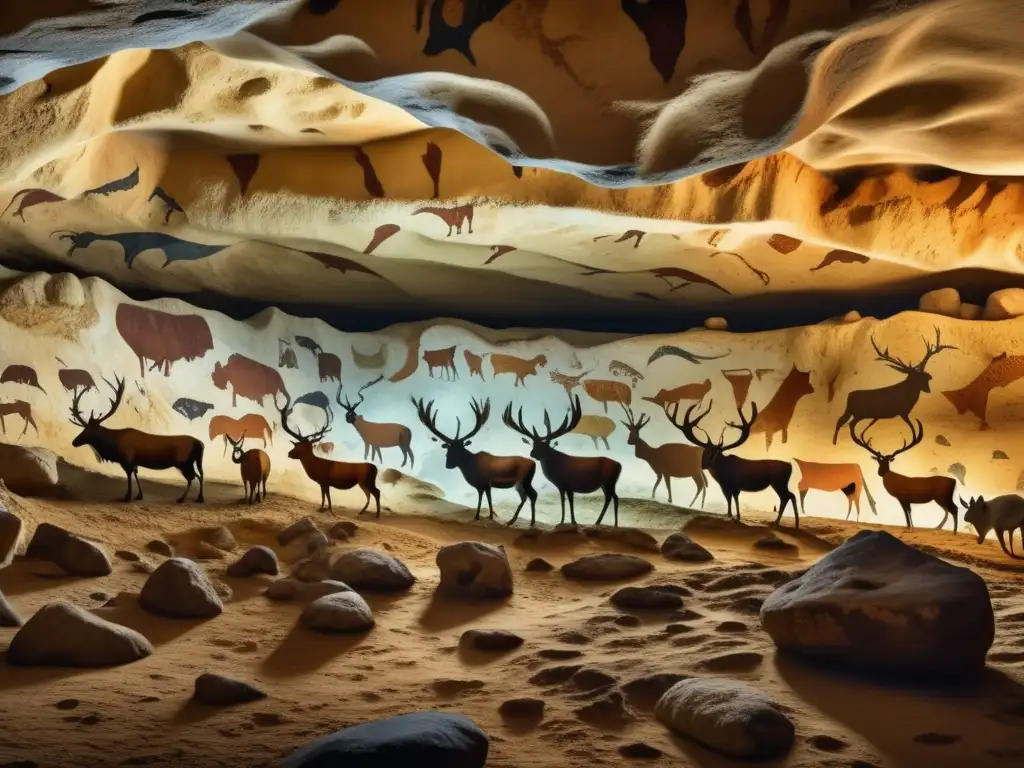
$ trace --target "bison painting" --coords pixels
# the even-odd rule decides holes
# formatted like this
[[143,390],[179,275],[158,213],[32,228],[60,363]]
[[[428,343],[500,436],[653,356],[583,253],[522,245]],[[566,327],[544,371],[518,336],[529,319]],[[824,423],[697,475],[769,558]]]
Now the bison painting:
[[212,334],[206,319],[196,314],[174,314],[132,304],[123,303],[118,305],[115,315],[115,325],[121,337],[139,359],[141,377],[145,379],[145,360],[151,360],[153,365],[151,369],[162,368],[165,377],[169,376],[172,364],[181,360],[190,361],[204,357],[214,347]]
[[317,356],[319,378],[321,382],[329,380],[340,382],[342,370],[342,364],[340,358],[332,353],[322,352]]
[[592,398],[603,405],[605,413],[608,413],[608,403],[618,403],[623,406],[631,406],[632,391],[628,385],[618,381],[598,379],[589,379],[583,382],[583,387],[586,393]]
[[273,446],[273,429],[264,416],[257,413],[249,413],[237,419],[229,416],[221,415],[214,415],[209,421],[209,439],[212,441],[223,437],[226,452],[229,442],[238,443],[247,438],[251,439],[262,440],[264,450],[268,443]]
[[83,369],[75,369],[67,368],[63,360],[57,357],[56,360],[62,367],[58,372],[58,379],[65,391],[73,392],[80,388],[84,391],[97,388],[90,373]]
[[0,376],[0,383],[18,383],[34,387],[46,393],[39,383],[36,371],[30,366],[16,364],[12,364],[7,367]]
[[225,364],[216,363],[212,375],[212,380],[217,389],[226,390],[230,383],[232,390],[232,407],[237,406],[237,400],[239,396],[257,403],[262,406],[266,397],[279,394],[288,395],[281,375],[276,369],[236,353],[231,355]]

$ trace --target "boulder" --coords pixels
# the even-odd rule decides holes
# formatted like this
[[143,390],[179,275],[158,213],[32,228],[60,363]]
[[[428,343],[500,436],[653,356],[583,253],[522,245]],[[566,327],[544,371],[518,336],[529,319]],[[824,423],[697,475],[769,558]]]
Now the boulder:
[[59,479],[56,454],[48,449],[0,443],[0,478],[11,492],[23,496],[33,496],[48,492],[58,485]]
[[203,705],[227,706],[259,700],[266,697],[266,693],[247,683],[235,680],[214,673],[204,673],[195,680],[193,700]]
[[21,542],[23,524],[20,518],[8,510],[0,502],[0,568],[6,567],[12,560]]
[[657,703],[654,714],[657,720],[677,734],[690,738],[713,750],[733,758],[766,760],[783,757],[792,749],[795,735],[794,725],[765,694],[745,684],[722,678],[690,678],[677,683],[667,690]]
[[387,766],[436,766],[440,768],[485,768],[489,745],[487,734],[465,716],[457,713],[430,711],[413,713],[357,725],[319,738],[299,749],[281,762],[281,768],[317,768],[330,765],[343,765],[347,768],[383,768]]
[[8,601],[1,591],[0,594],[0,628],[10,628],[22,626],[22,620]]
[[525,571],[530,572],[544,573],[553,571],[554,567],[552,564],[542,558],[537,557],[530,560],[525,567]]
[[279,601],[310,601],[329,594],[353,591],[348,585],[337,581],[327,580],[315,582],[303,582],[290,578],[276,580],[265,590],[264,595],[272,600]]
[[151,552],[166,557],[174,557],[174,550],[170,544],[162,540],[157,539],[151,541],[146,544],[146,549]]
[[356,523],[350,520],[341,520],[333,525],[329,532],[330,537],[336,539],[343,541],[347,540],[355,535],[357,528]]
[[585,556],[564,565],[560,569],[563,575],[567,578],[584,581],[601,581],[622,580],[636,577],[650,572],[655,568],[650,562],[636,556],[620,554],[595,554]]
[[856,310],[850,310],[840,317],[840,322],[845,324],[858,322],[862,319],[862,315]]
[[727,319],[719,316],[712,317],[709,317],[704,320],[704,327],[709,330],[723,331],[727,331],[729,327]]
[[45,560],[56,564],[68,574],[83,577],[98,577],[112,574],[112,566],[106,554],[99,546],[57,526],[47,523],[41,523],[37,528],[26,551],[26,557],[34,559]]
[[545,709],[545,701],[537,698],[518,698],[504,701],[499,707],[499,713],[502,718],[508,720],[524,720],[539,721],[543,716]]
[[83,668],[95,668],[123,665],[149,656],[154,649],[147,639],[136,631],[100,618],[76,606],[65,603],[53,603],[44,606],[37,611],[12,639],[6,655],[7,664],[18,666],[53,666]]
[[301,613],[300,620],[307,628],[319,632],[336,633],[364,632],[372,628],[375,622],[371,609],[364,599],[355,591],[340,591],[320,597],[307,604]]
[[595,526],[584,530],[586,537],[617,543],[643,551],[654,553],[659,551],[658,541],[650,534],[636,528]]
[[460,645],[484,652],[507,652],[518,648],[524,644],[524,638],[512,632],[504,630],[489,630],[471,629],[464,631],[460,638]]
[[440,589],[469,598],[501,598],[509,596],[513,593],[512,573],[504,548],[481,542],[460,542],[441,547],[436,556],[436,563],[440,572]]
[[331,577],[348,585],[354,589],[375,592],[402,592],[411,588],[415,579],[407,567],[401,561],[386,553],[375,549],[361,548],[343,553],[334,563],[332,567]]
[[1006,288],[995,291],[989,295],[983,313],[983,320],[1000,320],[1013,318],[1024,314],[1024,288]]
[[163,562],[146,581],[139,596],[139,604],[145,610],[157,615],[169,618],[208,619],[219,615],[223,609],[223,602],[204,572],[195,562],[182,558],[173,558]]
[[282,546],[286,546],[295,539],[309,533],[319,532],[315,522],[311,517],[304,517],[286,528],[278,534],[277,539],[278,543]]
[[246,577],[258,574],[277,575],[279,571],[277,556],[272,549],[264,546],[254,546],[245,552],[241,558],[227,569],[227,575],[235,578]]
[[615,592],[609,601],[618,608],[627,609],[654,610],[674,610],[683,608],[683,597],[673,590],[656,586],[646,587],[625,587]]
[[329,553],[322,551],[316,553],[297,564],[291,574],[293,578],[306,582],[311,582],[327,580],[331,578],[332,567]]
[[779,648],[860,668],[902,675],[937,677],[981,672],[994,637],[995,622],[989,594],[984,580],[968,568],[953,565],[905,544],[885,531],[862,531],[822,558],[800,576],[779,587],[764,602],[760,611],[761,624]]
[[203,529],[200,533],[200,539],[220,550],[231,552],[237,549],[238,545],[232,533],[226,526],[221,525],[215,527]]
[[922,295],[919,301],[919,311],[942,315],[950,317],[959,317],[961,305],[961,298],[957,289],[948,287],[930,291]]
[[667,559],[683,562],[707,562],[714,559],[712,553],[683,533],[677,532],[668,536],[660,547],[661,554]]

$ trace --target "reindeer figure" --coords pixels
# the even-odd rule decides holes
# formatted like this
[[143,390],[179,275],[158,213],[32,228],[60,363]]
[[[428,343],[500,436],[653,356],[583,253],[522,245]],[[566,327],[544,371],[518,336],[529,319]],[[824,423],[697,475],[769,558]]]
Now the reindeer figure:
[[118,410],[123,398],[126,383],[123,378],[115,377],[116,385],[104,380],[114,392],[107,414],[97,417],[93,412],[86,420],[80,412],[80,400],[86,389],[78,389],[73,393],[70,421],[83,429],[72,443],[73,447],[90,446],[99,460],[117,463],[126,472],[128,485],[124,501],[130,501],[133,475],[138,492],[135,500],[143,500],[143,495],[137,472],[140,467],[157,470],[175,468],[179,470],[187,482],[186,489],[176,502],[182,503],[189,493],[193,481],[198,475],[199,491],[195,502],[204,503],[204,477],[202,465],[205,444],[191,436],[168,436],[154,435],[132,428],[112,429],[102,425]]
[[[232,447],[232,462],[240,466],[240,472],[243,485],[243,490],[248,506],[266,499],[267,493],[267,482],[271,468],[270,457],[261,449],[255,449],[244,450],[242,446],[246,435],[244,430],[236,442],[225,434],[225,439],[229,441]],[[262,497],[260,489],[262,485]]]
[[[511,402],[507,406],[503,415],[503,424],[522,436],[525,443],[532,444],[531,457],[538,461],[545,476],[559,490],[562,512],[561,523],[565,523],[565,504],[568,497],[571,523],[575,525],[574,506],[574,493],[587,494],[602,490],[606,499],[595,524],[600,525],[610,504],[614,503],[614,526],[618,526],[619,498],[616,491],[616,485],[623,469],[620,463],[608,457],[581,457],[565,454],[554,447],[555,440],[569,433],[577,426],[582,414],[579,396],[570,399],[570,412],[557,428],[552,429],[549,414],[544,410],[545,435],[526,427],[523,421],[523,408],[519,408],[517,421],[513,419]],[[510,525],[516,521],[514,516]]]
[[[718,483],[727,501],[727,516],[732,518],[732,507],[735,502],[737,522],[741,519],[739,497],[742,492],[759,492],[771,487],[779,497],[780,505],[775,525],[780,523],[787,505],[792,502],[796,528],[799,528],[799,512],[794,494],[788,489],[793,469],[790,462],[770,459],[753,460],[726,454],[747,442],[758,413],[757,404],[752,402],[752,412],[749,421],[739,409],[740,423],[726,422],[727,426],[740,430],[739,438],[726,445],[724,441],[724,428],[718,443],[714,442],[706,431],[698,426],[700,421],[707,416],[713,406],[713,400],[709,400],[707,410],[695,418],[691,416],[700,403],[692,404],[686,412],[682,423],[678,423],[678,403],[669,418],[691,443],[703,448],[702,465]],[[694,432],[699,428],[705,433],[706,440],[699,439]]]
[[891,464],[896,457],[919,444],[923,437],[923,424],[917,419],[917,427],[911,424],[912,435],[909,445],[905,439],[900,448],[889,454],[883,454],[874,448],[870,440],[865,440],[865,434],[870,425],[859,436],[851,430],[851,437],[856,444],[868,451],[878,464],[878,473],[887,492],[900,503],[905,515],[907,528],[913,528],[911,505],[934,502],[944,509],[945,514],[936,529],[941,529],[951,513],[953,518],[953,530],[955,534],[958,526],[958,508],[954,500],[956,482],[953,478],[942,476],[910,477],[891,471]]
[[910,414],[922,393],[930,393],[931,375],[924,370],[931,357],[941,351],[958,349],[954,346],[941,344],[940,329],[935,327],[936,337],[934,346],[925,339],[926,353],[917,364],[909,364],[889,354],[888,348],[881,350],[872,335],[871,342],[879,361],[884,362],[891,368],[905,375],[904,380],[895,384],[875,389],[851,391],[848,395],[845,409],[836,424],[832,445],[837,445],[839,430],[849,421],[851,437],[857,424],[861,421],[871,419],[868,428],[883,419],[900,418],[913,430]]
[[475,520],[480,518],[483,497],[486,493],[490,512],[489,519],[494,519],[492,488],[515,488],[520,497],[520,502],[509,525],[515,522],[528,499],[531,505],[531,526],[535,524],[535,508],[538,494],[531,484],[536,472],[536,463],[529,459],[517,456],[496,456],[486,452],[475,452],[468,450],[467,446],[488,420],[490,413],[490,399],[481,403],[475,399],[470,402],[475,421],[469,432],[462,437],[460,419],[456,419],[456,433],[454,437],[447,436],[436,428],[436,413],[433,409],[433,400],[424,405],[423,400],[412,399],[420,421],[433,435],[433,440],[440,443],[446,452],[446,469],[460,469],[465,481],[478,492],[478,503]]
[[414,465],[414,456],[411,446],[411,430],[404,425],[396,423],[379,423],[366,421],[356,410],[364,401],[363,391],[381,381],[385,378],[381,375],[361,387],[358,391],[358,401],[353,404],[347,398],[343,403],[341,396],[343,384],[339,383],[335,401],[345,410],[345,420],[355,428],[364,442],[364,459],[384,461],[380,449],[390,447],[399,447],[403,455],[401,467],[405,467],[407,459],[411,469]]
[[691,508],[700,495],[702,509],[706,501],[706,492],[708,483],[702,463],[703,449],[696,446],[679,443],[669,443],[655,447],[646,442],[640,433],[650,420],[646,414],[641,414],[639,419],[635,421],[631,407],[623,406],[628,422],[622,422],[628,431],[627,444],[634,447],[636,457],[646,462],[656,475],[651,498],[653,499],[660,484],[664,478],[668,494],[668,502],[673,504],[671,485],[671,478],[690,478],[695,482],[696,492],[690,503]]

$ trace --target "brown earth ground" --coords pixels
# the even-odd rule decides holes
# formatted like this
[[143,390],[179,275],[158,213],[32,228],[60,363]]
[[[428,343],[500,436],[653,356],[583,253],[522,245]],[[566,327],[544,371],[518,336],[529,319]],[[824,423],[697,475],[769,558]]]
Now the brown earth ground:
[[[774,695],[797,724],[797,745],[782,765],[815,768],[826,766],[1007,766],[1024,764],[1024,564],[1009,560],[995,544],[943,531],[890,529],[904,540],[976,569],[988,581],[997,617],[997,634],[985,679],[968,689],[904,687],[823,670],[778,654],[758,623],[757,607],[784,572],[797,572],[864,525],[806,516],[799,533],[783,527],[780,536],[797,547],[788,553],[753,548],[768,516],[749,512],[742,526],[647,501],[625,500],[624,521],[638,521],[660,539],[679,526],[716,555],[709,565],[681,565],[647,553],[657,570],[636,582],[683,584],[693,591],[682,613],[625,614],[607,600],[620,585],[579,585],[553,573],[524,573],[526,562],[541,555],[556,566],[588,552],[629,548],[569,535],[562,543],[516,541],[522,532],[493,523],[474,524],[467,509],[425,496],[385,512],[379,522],[363,516],[354,539],[342,546],[384,547],[403,560],[419,580],[410,593],[396,597],[369,597],[378,625],[363,637],[341,638],[318,635],[296,626],[301,604],[272,602],[261,594],[267,582],[226,578],[228,560],[203,562],[212,577],[231,586],[234,595],[221,616],[206,622],[168,620],[143,613],[134,600],[146,577],[136,564],[114,557],[115,573],[99,580],[52,577],[39,562],[19,558],[0,573],[0,588],[25,619],[47,602],[66,600],[143,632],[157,648],[152,657],[126,667],[97,671],[0,667],[0,764],[51,766],[115,765],[266,766],[318,736],[359,722],[426,708],[463,711],[490,734],[490,767],[614,765],[633,763],[618,754],[621,746],[641,741],[665,753],[653,764],[727,766],[740,764],[673,737],[650,715],[657,693],[651,685],[627,685],[638,678],[661,673],[723,675],[746,681]],[[276,495],[250,509],[237,505],[240,489],[210,483],[205,506],[172,503],[179,488],[147,481],[148,499],[128,505],[94,500],[118,498],[122,481],[85,474],[73,483],[77,499],[32,500],[10,497],[9,504],[29,525],[49,521],[103,542],[110,553],[127,549],[154,563],[162,559],[145,551],[146,542],[163,536],[185,557],[194,554],[197,528],[223,523],[243,547],[263,543],[284,554],[274,536],[287,525],[310,512],[326,529],[335,519],[306,502]],[[468,539],[504,544],[516,575],[516,595],[504,603],[456,603],[436,598],[435,552],[444,544]],[[232,708],[207,708],[189,703],[195,677],[209,671],[253,682],[269,693],[268,699]],[[506,655],[470,656],[458,648],[459,635],[468,628],[506,628],[526,638],[523,647]],[[536,685],[528,680],[543,669],[577,663],[613,676],[618,686],[587,693],[565,684]],[[505,723],[497,712],[501,702],[518,697],[541,697],[547,708],[540,724]],[[130,593],[119,608],[99,608],[108,596]],[[15,630],[0,630],[0,647],[6,648]],[[589,502],[579,518],[593,521],[596,512]]]

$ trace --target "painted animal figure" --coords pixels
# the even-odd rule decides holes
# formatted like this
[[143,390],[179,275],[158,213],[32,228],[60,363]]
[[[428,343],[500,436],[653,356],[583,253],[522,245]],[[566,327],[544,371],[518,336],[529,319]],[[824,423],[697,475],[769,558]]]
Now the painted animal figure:
[[872,514],[877,515],[875,502],[864,480],[862,469],[858,463],[821,463],[794,459],[801,474],[797,487],[801,511],[806,515],[805,500],[807,493],[811,490],[830,492],[842,491],[848,502],[847,521],[852,511],[856,506],[857,519],[859,523],[861,492],[866,495]]
[[536,464],[531,459],[515,456],[498,456],[485,452],[475,452],[468,449],[471,440],[487,422],[490,414],[490,401],[486,400],[482,403],[475,399],[471,401],[474,422],[467,434],[461,435],[461,421],[456,419],[457,433],[451,438],[436,427],[436,413],[433,409],[433,400],[424,405],[423,400],[412,398],[419,419],[433,436],[432,440],[439,442],[446,452],[446,469],[459,469],[468,484],[478,492],[478,504],[474,521],[480,518],[483,497],[486,495],[489,507],[489,519],[494,519],[492,489],[515,488],[521,500],[509,524],[514,524],[528,499],[531,506],[531,527],[535,522],[535,508],[538,495],[532,484],[536,471]]
[[341,381],[342,364],[340,358],[333,353],[321,352],[317,358],[319,378],[321,382],[329,380],[337,381]]
[[17,383],[27,385],[36,388],[45,393],[45,391],[38,382],[38,378],[35,371],[31,366],[14,364],[6,367],[0,377],[0,383]]
[[900,448],[887,454],[882,453],[874,448],[870,440],[865,440],[865,435],[870,425],[859,436],[851,430],[851,437],[856,444],[868,451],[878,464],[878,473],[887,492],[898,501],[904,512],[907,528],[913,528],[912,513],[912,505],[934,503],[943,508],[945,514],[936,529],[941,529],[951,513],[953,520],[953,531],[957,531],[959,510],[954,500],[956,480],[945,476],[927,476],[921,477],[907,476],[894,472],[891,468],[891,464],[896,457],[919,444],[923,436],[923,426],[918,419],[916,427],[911,423],[912,437],[909,445],[905,439]]
[[549,374],[551,381],[563,387],[567,394],[571,395],[573,389],[582,385],[583,379],[590,374],[589,370],[578,375],[574,376],[567,375],[553,369]]
[[745,492],[758,492],[771,488],[779,498],[779,509],[775,524],[779,525],[788,504],[792,502],[795,521],[795,527],[799,528],[799,512],[794,494],[788,489],[793,469],[789,462],[769,459],[752,460],[726,453],[746,443],[758,414],[757,404],[752,402],[752,412],[749,420],[739,411],[740,423],[727,422],[727,425],[739,430],[739,437],[731,443],[724,443],[724,432],[718,442],[714,442],[702,427],[706,439],[699,439],[695,433],[701,420],[707,416],[713,405],[713,400],[709,400],[707,409],[694,419],[693,414],[700,404],[696,403],[688,408],[681,423],[677,421],[679,405],[675,405],[669,419],[691,443],[703,448],[702,465],[718,483],[727,501],[727,516],[732,518],[732,506],[736,506],[736,519],[740,520],[740,493]]
[[203,260],[229,248],[233,244],[215,245],[185,241],[164,232],[130,232],[103,234],[88,232],[57,231],[51,234],[70,242],[67,256],[72,257],[75,250],[88,248],[97,242],[106,242],[115,243],[122,248],[126,266],[131,270],[135,261],[142,253],[152,250],[161,251],[165,260],[160,268],[165,268],[173,262]]
[[129,191],[138,185],[140,177],[140,168],[137,164],[134,170],[125,176],[91,189],[89,189],[81,193],[80,197],[85,197],[93,195],[97,195],[106,196],[112,193],[122,191]]
[[[965,522],[971,524],[977,533],[978,544],[982,544],[990,530],[995,530],[1002,550],[1012,557],[1019,559],[1014,550],[1013,539],[1014,531],[1019,531],[1024,547],[1024,498],[1016,494],[1005,494],[986,501],[983,496],[972,498],[966,505],[961,499],[960,504],[967,508],[964,517]],[[1005,533],[1009,533],[1009,549],[1004,539]]]
[[6,434],[6,428],[5,419],[10,416],[17,416],[23,419],[24,423],[23,428],[18,438],[20,440],[26,433],[29,426],[32,426],[38,436],[39,432],[38,427],[33,417],[30,404],[24,401],[19,400],[15,400],[11,402],[0,402],[0,428],[5,436]]
[[296,406],[300,404],[318,408],[327,411],[331,411],[331,403],[327,395],[320,391],[311,391],[297,398],[295,402]]
[[578,424],[582,415],[579,396],[570,397],[569,413],[558,427],[552,429],[550,417],[544,410],[545,433],[541,433],[524,425],[521,406],[517,418],[513,420],[512,403],[508,404],[503,415],[503,424],[521,435],[524,442],[531,445],[531,457],[538,461],[545,476],[559,491],[562,511],[561,523],[565,523],[565,505],[568,498],[571,523],[575,525],[574,498],[575,493],[588,494],[601,490],[604,494],[604,504],[595,524],[600,525],[610,504],[614,504],[614,526],[618,526],[619,499],[616,488],[623,467],[619,462],[607,457],[582,457],[566,454],[555,448],[555,440],[571,432]]
[[267,495],[267,482],[271,469],[271,463],[270,458],[265,451],[258,449],[251,449],[243,451],[242,445],[246,436],[244,431],[237,441],[228,439],[232,446],[232,462],[239,465],[245,499],[248,505],[264,500]]
[[913,430],[910,414],[922,393],[930,393],[931,374],[926,372],[925,368],[931,357],[943,350],[958,349],[954,346],[941,344],[940,330],[935,327],[936,337],[934,346],[925,339],[926,352],[918,363],[911,364],[889,354],[888,349],[881,350],[872,335],[871,342],[879,361],[885,362],[888,366],[904,375],[904,380],[895,384],[873,389],[851,391],[848,395],[845,410],[837,421],[833,438],[833,445],[837,444],[839,431],[849,421],[851,437],[860,421],[870,420],[869,428],[881,419],[900,418]]
[[55,360],[63,367],[58,372],[58,379],[65,391],[73,391],[78,388],[91,389],[95,389],[96,385],[91,375],[88,371],[81,369],[68,369],[65,364],[59,357]]
[[145,378],[145,363],[148,359],[162,369],[166,378],[170,375],[172,364],[181,360],[190,361],[202,358],[215,347],[209,325],[203,316],[196,314],[180,315],[122,302],[115,311],[115,325],[120,336],[139,359],[140,377]]
[[422,358],[428,366],[429,377],[434,378],[434,368],[441,368],[444,375],[447,380],[458,380],[459,375],[454,361],[456,346],[436,350],[427,350],[423,352]]
[[632,391],[628,385],[618,381],[597,379],[589,379],[583,382],[584,391],[592,398],[603,405],[604,413],[608,413],[608,403],[613,402],[625,406],[631,405],[632,397]]
[[525,386],[526,377],[537,374],[537,368],[544,368],[547,364],[546,356],[542,354],[536,356],[528,360],[514,356],[498,353],[491,354],[492,378],[496,378],[499,374],[510,373],[515,376],[515,388],[521,385]]
[[766,450],[770,450],[774,435],[781,430],[782,436],[781,443],[787,443],[789,427],[799,400],[815,391],[810,382],[810,373],[798,370],[794,365],[768,404],[760,413],[751,430],[751,434],[765,434]]
[[351,349],[352,358],[356,366],[361,369],[379,369],[385,367],[387,360],[387,345],[382,343],[377,352],[368,354],[359,352],[353,345]]
[[324,426],[313,434],[305,435],[289,426],[288,419],[291,413],[290,401],[285,393],[285,404],[283,408],[274,403],[280,413],[282,429],[292,438],[293,448],[288,452],[288,457],[299,461],[308,477],[320,486],[321,494],[321,511],[325,507],[333,513],[331,489],[348,490],[358,486],[366,496],[366,502],[358,514],[362,515],[368,508],[371,498],[376,501],[376,518],[380,518],[380,492],[376,484],[378,469],[374,464],[365,462],[359,463],[339,462],[319,457],[314,454],[314,446],[330,431],[332,420],[331,411],[325,411],[326,418]]
[[288,341],[284,339],[279,339],[279,355],[278,368],[298,369],[298,364],[296,354]]
[[411,445],[412,431],[404,425],[396,423],[380,423],[367,421],[362,415],[357,413],[357,409],[364,401],[363,391],[383,380],[382,375],[358,389],[358,401],[353,404],[346,398],[344,402],[341,400],[342,384],[339,385],[336,395],[336,402],[345,410],[345,420],[354,427],[364,442],[364,459],[368,458],[383,461],[381,449],[391,447],[399,447],[403,456],[401,466],[404,468],[408,460],[410,468],[414,467],[414,455]]
[[182,397],[176,400],[172,405],[172,409],[190,421],[203,417],[208,411],[213,409],[213,404],[195,400],[190,398]]
[[178,212],[185,214],[184,210],[178,202],[164,190],[160,186],[156,186],[147,200],[148,203],[157,197],[165,206],[164,225],[167,225],[172,214]]
[[653,499],[660,484],[664,480],[668,495],[668,503],[673,503],[671,484],[671,478],[689,478],[695,482],[696,490],[694,496],[689,504],[691,508],[700,496],[702,509],[706,501],[706,492],[709,483],[702,463],[703,451],[701,447],[677,443],[668,443],[655,447],[646,442],[640,433],[650,420],[646,414],[641,414],[640,419],[635,419],[632,411],[629,407],[623,406],[628,420],[622,424],[628,429],[627,445],[634,447],[635,456],[648,464],[656,476],[651,497]]
[[250,413],[239,418],[223,415],[216,415],[211,418],[209,424],[209,439],[212,441],[222,437],[225,445],[224,451],[225,455],[228,445],[243,439],[242,435],[249,434],[256,439],[262,439],[264,450],[268,444],[273,445],[273,429],[262,414]]
[[586,436],[592,439],[595,450],[599,448],[598,440],[602,441],[606,450],[611,450],[607,438],[616,430],[615,422],[610,418],[599,415],[583,415],[574,429],[569,433]]
[[214,385],[219,389],[224,390],[230,385],[232,394],[232,407],[236,407],[238,396],[257,403],[262,406],[266,397],[287,393],[281,374],[276,369],[253,360],[240,354],[236,353],[230,356],[225,364],[216,363],[211,377]]
[[623,362],[616,360],[609,362],[608,370],[613,376],[626,378],[631,380],[631,386],[635,387],[639,381],[644,380],[644,375],[631,366]]
[[312,339],[308,337],[300,335],[296,335],[295,338],[296,344],[300,347],[312,353],[317,358],[323,351],[319,344]]
[[0,217],[6,214],[15,203],[18,202],[18,206],[13,215],[17,216],[25,223],[24,211],[29,208],[41,204],[48,203],[61,202],[67,199],[46,189],[36,188],[22,189],[13,195],[9,204],[0,215]]
[[72,399],[70,421],[82,429],[72,442],[73,447],[89,446],[100,461],[115,462],[126,472],[128,487],[123,501],[130,501],[133,475],[138,492],[135,500],[143,500],[143,495],[138,476],[138,468],[158,470],[176,468],[187,481],[187,487],[177,500],[179,504],[185,500],[197,476],[199,481],[199,490],[195,502],[204,503],[204,479],[203,468],[204,444],[194,437],[185,435],[175,436],[154,435],[132,428],[112,429],[103,425],[114,414],[122,402],[125,386],[124,378],[115,377],[116,384],[104,380],[114,393],[108,411],[99,417],[92,414],[86,419],[80,411],[80,403],[84,390],[75,390]]
[[414,211],[413,215],[426,213],[435,215],[448,225],[448,231],[445,237],[450,237],[455,229],[456,234],[462,234],[463,225],[468,223],[468,233],[473,234],[472,226],[474,210],[473,204],[468,204],[451,208],[431,206],[421,208]]
[[663,408],[673,405],[678,406],[679,402],[685,400],[702,401],[711,389],[711,381],[708,377],[702,382],[682,385],[671,390],[661,389],[655,396],[642,396],[643,400],[653,403]]
[[464,350],[464,357],[471,377],[475,375],[480,377],[483,381],[485,378],[482,369],[483,356],[474,354],[468,350]]

